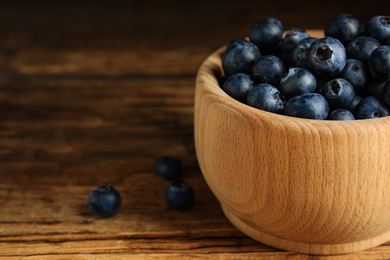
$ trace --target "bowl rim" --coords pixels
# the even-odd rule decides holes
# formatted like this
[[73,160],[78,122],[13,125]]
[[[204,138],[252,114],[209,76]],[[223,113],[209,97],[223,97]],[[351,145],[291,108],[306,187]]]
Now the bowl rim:
[[[268,117],[272,119],[300,121],[317,125],[322,124],[329,126],[333,126],[343,124],[345,124],[353,126],[377,123],[385,123],[390,125],[390,115],[384,117],[367,119],[345,120],[326,120],[301,118],[265,111],[248,105],[233,98],[225,92],[219,84],[224,75],[223,72],[221,58],[226,49],[226,44],[215,51],[204,60],[198,71],[196,79],[196,86],[203,85],[211,93],[217,96],[219,100],[221,99],[229,106],[239,111],[247,111],[257,117]],[[323,32],[319,30],[306,30],[311,35],[323,35]],[[290,31],[285,31],[284,34],[288,33]]]

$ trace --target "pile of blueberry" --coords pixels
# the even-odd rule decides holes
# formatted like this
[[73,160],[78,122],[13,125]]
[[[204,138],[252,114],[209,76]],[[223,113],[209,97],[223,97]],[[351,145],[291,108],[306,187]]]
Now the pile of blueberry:
[[232,97],[243,103],[266,111],[295,117],[324,120],[350,120],[375,118],[389,116],[390,110],[390,16],[375,16],[366,23],[364,30],[360,30],[360,24],[357,18],[350,14],[342,14],[326,22],[324,30],[325,38],[313,38],[303,29],[293,29],[283,37],[283,25],[277,18],[266,18],[254,24],[249,30],[249,41],[242,39],[235,39],[228,44],[222,56],[222,65],[224,76],[221,85],[223,90]]

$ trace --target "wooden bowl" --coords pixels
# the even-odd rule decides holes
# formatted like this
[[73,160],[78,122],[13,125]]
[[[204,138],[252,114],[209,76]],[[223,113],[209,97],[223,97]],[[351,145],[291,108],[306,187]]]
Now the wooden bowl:
[[[351,121],[335,121],[303,119],[270,113],[245,105],[227,95],[218,84],[218,78],[221,74],[221,58],[223,47],[205,60],[198,72],[196,84],[195,109],[195,142],[197,155],[201,170],[208,185],[221,204],[224,214],[239,230],[256,240],[277,248],[303,253],[324,255],[349,253],[373,247],[390,240],[390,117]],[[319,31],[310,32],[310,35],[318,37]]]

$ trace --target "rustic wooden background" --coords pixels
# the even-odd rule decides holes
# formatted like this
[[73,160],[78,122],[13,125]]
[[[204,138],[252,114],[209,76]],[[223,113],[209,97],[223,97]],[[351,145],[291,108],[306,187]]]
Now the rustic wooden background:
[[[196,72],[203,60],[216,49],[237,37],[244,37],[253,23],[267,16],[273,16],[281,20],[287,30],[293,27],[312,29],[321,28],[329,18],[341,13],[352,13],[364,23],[373,15],[390,13],[389,1],[257,1],[139,1],[4,1],[0,3],[0,257],[15,259],[21,256],[31,259],[119,259],[130,257],[134,259],[156,258],[179,259],[195,257],[217,259],[390,259],[390,243],[357,254],[325,257],[302,255],[270,248],[247,237],[232,226],[224,217],[218,203],[204,181],[197,164],[193,140],[193,109]],[[179,212],[169,209],[164,200],[163,194],[169,183],[156,176],[154,165],[155,159],[163,155],[173,155],[182,159],[184,167],[183,177],[196,190],[196,200],[193,209],[187,212]],[[92,189],[103,183],[115,186],[122,194],[123,203],[119,214],[110,219],[101,219],[91,214],[86,205],[87,196]]]

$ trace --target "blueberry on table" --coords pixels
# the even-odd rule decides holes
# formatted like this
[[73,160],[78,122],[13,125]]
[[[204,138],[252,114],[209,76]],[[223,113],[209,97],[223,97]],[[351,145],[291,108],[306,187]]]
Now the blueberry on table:
[[368,70],[367,66],[362,62],[356,59],[346,59],[346,64],[344,68],[338,76],[338,77],[346,79],[349,82],[353,85],[355,92],[358,92],[364,89],[368,82],[369,77]]
[[357,18],[350,14],[342,14],[338,16],[331,19],[327,22],[325,26],[324,31],[325,36],[335,38],[339,40],[344,44],[345,44],[357,37],[359,33],[359,22]]
[[369,36],[371,36],[375,38],[380,42],[384,44],[389,37],[390,39],[390,16],[387,16],[379,15],[370,19],[367,23],[365,27],[365,33]]
[[261,51],[268,51],[274,48],[280,44],[283,38],[283,26],[281,22],[277,19],[272,17],[267,18],[263,19],[252,25],[249,32],[249,37],[250,41],[257,45]]
[[279,114],[283,111],[285,100],[283,96],[277,88],[267,83],[261,83],[256,85],[248,92],[247,101],[248,105],[262,110]]
[[88,199],[88,206],[92,212],[102,217],[111,217],[115,215],[119,211],[121,204],[121,198],[120,194],[114,187],[107,185],[100,185],[89,194]]
[[182,211],[187,210],[191,208],[193,204],[195,196],[194,190],[192,188],[188,183],[183,180],[178,180],[174,182],[166,189],[165,195],[165,199],[169,206],[173,209]]
[[370,97],[365,97],[359,104],[356,109],[355,116],[356,119],[367,119],[383,117],[388,116],[390,112],[389,109],[386,104],[382,100],[372,96],[368,96]]
[[287,101],[288,100],[295,96],[301,95],[306,93],[313,92],[317,85],[317,81],[315,76],[309,71],[303,68],[299,67],[291,67],[288,72],[281,80],[279,85],[279,89]]
[[250,76],[244,73],[237,73],[229,76],[224,83],[222,87],[223,90],[229,95],[235,99],[243,103],[246,103],[248,91],[253,87],[253,82]]
[[379,80],[386,80],[390,79],[390,46],[386,45],[382,45],[373,51],[370,57],[368,62],[370,71],[375,78]]
[[307,58],[308,60],[308,64],[315,74],[321,77],[331,77],[335,76],[341,72],[344,68],[346,63],[346,52],[345,48],[342,43],[338,40],[334,38],[330,37],[324,37],[326,38],[321,38],[312,43],[308,50]]
[[320,88],[319,93],[325,97],[328,102],[330,109],[345,108],[349,106],[352,102],[354,98],[355,94],[353,85],[346,80],[342,78],[337,78],[331,80]]
[[344,121],[351,120],[355,120],[355,118],[352,112],[346,109],[339,108],[341,109],[337,109],[330,112],[327,119],[330,120],[339,120]]
[[155,167],[156,165],[156,170],[159,176],[164,179],[167,180],[172,180],[180,177],[182,172],[182,163],[180,159],[172,156],[162,156],[156,160]]
[[225,73],[228,76],[232,74],[241,72],[249,74],[253,65],[254,61],[260,57],[260,52],[256,45],[250,42],[246,41],[237,41],[233,43],[230,43],[229,47],[222,56],[222,66]]
[[302,95],[291,98],[285,105],[283,113],[288,116],[311,119],[325,120],[327,118],[329,111],[329,106],[325,98],[321,94],[315,93],[307,93]]
[[380,42],[374,38],[369,36],[360,36],[350,41],[346,47],[347,57],[350,58],[359,60],[365,63],[367,63],[373,51],[377,48],[381,46]]
[[267,56],[262,56],[254,62],[251,72],[251,75],[255,83],[255,84],[260,83],[268,83],[275,86],[279,84],[280,80],[287,70],[286,66],[283,61],[276,56],[272,55],[265,55]]

